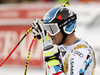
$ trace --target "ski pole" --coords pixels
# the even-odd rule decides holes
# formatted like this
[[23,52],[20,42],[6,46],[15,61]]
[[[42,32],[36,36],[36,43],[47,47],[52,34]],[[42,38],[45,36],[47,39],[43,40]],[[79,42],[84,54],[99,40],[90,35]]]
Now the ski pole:
[[0,63],[0,67],[6,62],[4,61],[8,61],[7,60],[15,50],[19,45],[26,36],[34,27],[31,27],[24,35],[18,43],[10,53],[5,59],[5,60]]
[[25,75],[26,75],[28,66],[30,54],[32,45],[34,41],[34,36],[33,38],[29,48],[27,58],[25,67],[24,74]]
[[65,3],[61,5],[61,7],[65,7],[69,5],[69,2],[67,0]]

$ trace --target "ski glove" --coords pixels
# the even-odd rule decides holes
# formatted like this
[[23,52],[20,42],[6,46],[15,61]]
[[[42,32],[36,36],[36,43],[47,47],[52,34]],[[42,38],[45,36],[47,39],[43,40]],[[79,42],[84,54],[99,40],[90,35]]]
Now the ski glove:
[[33,27],[34,25],[34,30],[33,28],[31,32],[34,34],[34,38],[38,37],[36,38],[40,39],[44,36],[46,36],[46,31],[43,26],[43,22],[39,19],[38,18],[36,19],[32,22]]
[[48,63],[49,67],[55,66],[60,64],[59,59],[59,57],[60,51],[57,45],[48,45],[50,46],[46,46],[43,50],[43,54],[45,58],[45,61]]

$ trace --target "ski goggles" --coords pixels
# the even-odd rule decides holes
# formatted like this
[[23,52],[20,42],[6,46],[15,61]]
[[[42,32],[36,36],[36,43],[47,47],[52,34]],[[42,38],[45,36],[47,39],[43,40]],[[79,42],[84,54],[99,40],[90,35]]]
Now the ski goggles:
[[52,36],[56,35],[60,30],[58,26],[58,23],[44,23],[44,25],[43,23],[44,27],[48,33]]

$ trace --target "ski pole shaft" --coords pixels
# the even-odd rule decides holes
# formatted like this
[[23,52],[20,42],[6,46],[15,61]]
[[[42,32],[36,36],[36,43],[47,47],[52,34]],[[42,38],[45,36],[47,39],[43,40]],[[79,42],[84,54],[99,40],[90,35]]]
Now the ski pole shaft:
[[31,27],[24,35],[18,43],[10,53],[5,59],[5,60],[0,63],[0,67],[4,64],[11,55],[19,45],[26,36],[34,27]]
[[61,7],[65,7],[69,5],[69,2],[67,0],[65,3],[61,5]]
[[26,75],[28,66],[30,54],[32,45],[34,41],[34,37],[30,45],[28,52],[26,63],[24,73],[24,75]]

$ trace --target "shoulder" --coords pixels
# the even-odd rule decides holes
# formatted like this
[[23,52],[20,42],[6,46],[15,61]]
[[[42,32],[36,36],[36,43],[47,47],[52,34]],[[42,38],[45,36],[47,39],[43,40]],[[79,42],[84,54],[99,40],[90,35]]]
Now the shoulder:
[[85,58],[89,55],[91,55],[92,50],[88,43],[87,44],[84,40],[80,40],[80,41],[74,44],[72,54],[78,55],[78,56],[82,58],[82,57],[86,57]]
[[89,44],[85,41],[81,39],[79,39],[81,40],[73,44],[73,48],[74,50],[83,49],[87,50],[91,48]]

